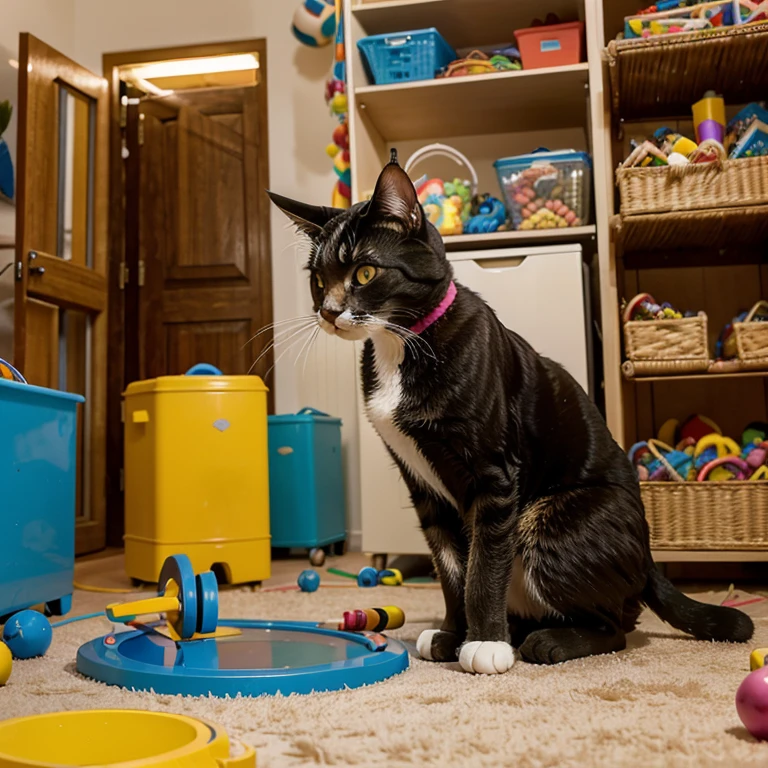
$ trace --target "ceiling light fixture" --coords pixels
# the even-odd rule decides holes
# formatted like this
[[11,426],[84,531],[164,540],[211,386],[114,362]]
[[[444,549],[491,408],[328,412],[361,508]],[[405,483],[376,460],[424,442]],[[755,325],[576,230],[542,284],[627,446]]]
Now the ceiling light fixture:
[[132,67],[131,72],[135,77],[145,80],[151,80],[157,78],[164,78],[250,70],[259,68],[258,58],[252,54],[235,54],[210,57],[185,59],[154,63]]

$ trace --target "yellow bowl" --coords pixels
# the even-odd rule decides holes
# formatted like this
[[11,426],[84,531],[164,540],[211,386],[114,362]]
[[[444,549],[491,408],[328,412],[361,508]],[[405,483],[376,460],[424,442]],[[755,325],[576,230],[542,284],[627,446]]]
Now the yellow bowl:
[[193,718],[178,715],[137,710],[93,710],[89,711],[61,712],[13,719],[0,722],[0,768],[63,768],[69,766],[81,766],[119,768],[256,768],[255,753],[250,746],[242,745],[238,757],[230,757],[230,742],[226,733],[215,725]]

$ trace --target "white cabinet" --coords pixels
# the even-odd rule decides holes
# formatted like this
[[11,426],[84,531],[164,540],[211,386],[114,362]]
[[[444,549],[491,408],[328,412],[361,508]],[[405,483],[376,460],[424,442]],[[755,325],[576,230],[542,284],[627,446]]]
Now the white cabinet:
[[[589,306],[585,292],[589,285],[579,245],[558,245],[538,248],[508,248],[450,253],[457,281],[479,293],[495,311],[503,324],[521,335],[540,353],[564,365],[585,390],[589,391],[591,364],[588,340],[589,321],[585,307]],[[363,550],[368,552],[398,554],[415,554],[428,552],[404,483],[380,438],[367,421],[362,406],[362,395],[358,393],[360,417],[360,454]]]

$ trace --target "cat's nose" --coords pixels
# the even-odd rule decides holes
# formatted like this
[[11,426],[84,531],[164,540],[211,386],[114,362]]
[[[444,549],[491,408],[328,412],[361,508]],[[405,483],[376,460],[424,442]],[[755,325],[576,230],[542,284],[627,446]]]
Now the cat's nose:
[[340,316],[341,312],[335,312],[321,307],[320,312],[321,316],[330,324],[335,326],[336,319]]

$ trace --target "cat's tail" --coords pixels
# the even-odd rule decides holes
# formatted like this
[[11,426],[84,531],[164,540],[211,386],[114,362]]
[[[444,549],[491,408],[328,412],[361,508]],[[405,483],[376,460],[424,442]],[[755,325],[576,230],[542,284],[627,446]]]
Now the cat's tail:
[[692,635],[697,639],[736,642],[746,642],[753,636],[754,624],[748,615],[734,608],[700,603],[684,595],[651,564],[646,585],[642,594],[642,601],[664,621],[674,627]]

